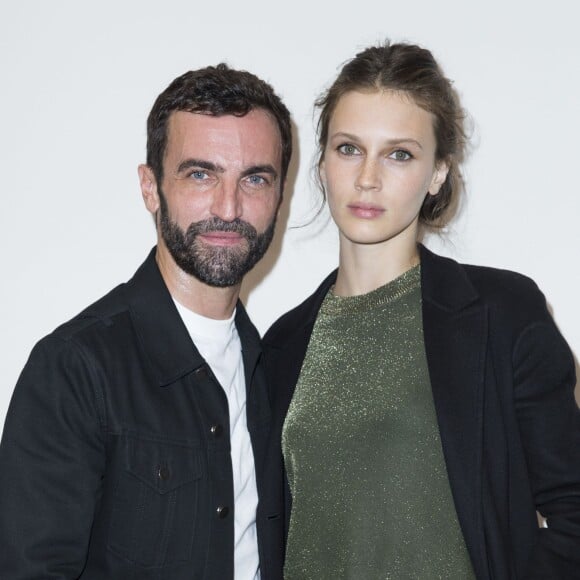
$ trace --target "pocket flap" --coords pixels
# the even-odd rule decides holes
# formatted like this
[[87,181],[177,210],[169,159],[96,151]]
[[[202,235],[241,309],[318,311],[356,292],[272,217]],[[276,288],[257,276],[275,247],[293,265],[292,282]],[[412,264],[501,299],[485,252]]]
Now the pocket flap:
[[199,445],[194,445],[172,441],[129,436],[127,450],[127,471],[159,493],[164,494],[201,477],[202,470]]

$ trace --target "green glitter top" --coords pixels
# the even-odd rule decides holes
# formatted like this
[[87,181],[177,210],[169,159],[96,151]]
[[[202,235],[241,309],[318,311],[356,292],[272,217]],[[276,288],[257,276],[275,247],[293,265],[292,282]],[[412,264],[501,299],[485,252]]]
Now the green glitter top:
[[309,579],[426,579],[475,578],[457,519],[445,466],[431,391],[423,340],[421,305],[420,266],[416,266],[388,284],[367,294],[340,298],[329,291],[317,318],[296,389],[284,426],[282,444],[293,501],[284,576],[286,580]]

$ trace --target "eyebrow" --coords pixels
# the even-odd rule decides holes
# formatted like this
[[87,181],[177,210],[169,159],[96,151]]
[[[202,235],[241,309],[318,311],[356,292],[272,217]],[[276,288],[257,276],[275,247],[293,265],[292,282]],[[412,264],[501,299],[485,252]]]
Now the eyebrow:
[[[210,161],[199,159],[191,158],[185,160],[180,163],[177,169],[178,174],[183,172],[193,167],[221,173],[225,173],[225,168]],[[243,177],[259,173],[265,173],[270,175],[277,180],[278,174],[272,165],[268,164],[263,165],[256,165],[246,168],[241,175]]]
[[[415,139],[411,138],[404,138],[399,138],[389,139],[385,142],[390,146],[403,144],[408,143],[414,144],[422,150],[424,149],[421,143]],[[329,138],[333,139],[340,138],[345,138],[357,142],[360,140],[356,135],[344,132],[339,132],[334,134]]]
[[189,169],[193,167],[204,169],[221,173],[225,172],[224,168],[212,162],[199,159],[191,158],[185,160],[180,163],[177,169],[177,173],[180,173]]
[[272,165],[268,164],[262,165],[256,165],[246,168],[242,173],[242,177],[245,177],[251,175],[260,173],[264,173],[268,174],[272,176],[274,180],[278,178],[278,173]]

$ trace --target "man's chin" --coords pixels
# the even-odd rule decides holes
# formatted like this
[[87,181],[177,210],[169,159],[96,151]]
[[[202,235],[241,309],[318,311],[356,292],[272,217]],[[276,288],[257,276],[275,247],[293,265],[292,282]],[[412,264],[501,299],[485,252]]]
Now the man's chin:
[[248,257],[249,251],[247,247],[234,247],[201,243],[197,240],[199,244],[194,254],[174,255],[174,259],[178,266],[186,273],[196,278],[209,286],[220,288],[235,286],[241,283],[243,277],[253,265],[248,263]]

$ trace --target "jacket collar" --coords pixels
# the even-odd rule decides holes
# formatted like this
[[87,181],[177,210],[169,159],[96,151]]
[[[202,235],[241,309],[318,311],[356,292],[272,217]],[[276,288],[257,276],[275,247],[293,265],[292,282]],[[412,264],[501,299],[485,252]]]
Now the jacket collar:
[[[155,259],[156,248],[153,248],[146,259],[129,282],[125,286],[125,293],[132,319],[142,347],[148,358],[152,372],[159,386],[167,386],[203,365],[205,361],[193,343],[161,275]],[[250,321],[242,303],[238,301],[236,309],[236,324],[243,346],[246,375],[251,372],[260,353],[259,336]]]
[[478,294],[468,277],[464,267],[451,259],[436,255],[421,244],[419,245],[421,264],[422,290],[423,300],[429,302],[438,307],[449,312],[458,311],[466,307],[478,299]]
[[[463,267],[454,260],[439,256],[420,244],[419,248],[421,261],[422,291],[423,300],[438,308],[448,312],[460,311],[478,299],[478,294],[468,277]],[[336,269],[327,276],[312,295],[301,304],[285,315],[281,317],[265,336],[264,341],[270,346],[277,348],[283,347],[296,332],[301,337],[305,334],[309,336],[325,296],[336,281],[338,269]]]

